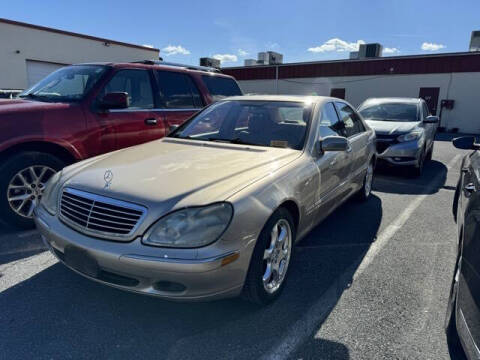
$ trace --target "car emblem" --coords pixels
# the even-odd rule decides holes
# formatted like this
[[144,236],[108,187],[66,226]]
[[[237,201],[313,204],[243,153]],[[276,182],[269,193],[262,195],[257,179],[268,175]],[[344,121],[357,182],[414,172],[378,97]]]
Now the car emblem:
[[105,188],[106,189],[110,188],[112,180],[113,180],[113,172],[111,170],[107,170],[104,175],[105,185],[104,189]]

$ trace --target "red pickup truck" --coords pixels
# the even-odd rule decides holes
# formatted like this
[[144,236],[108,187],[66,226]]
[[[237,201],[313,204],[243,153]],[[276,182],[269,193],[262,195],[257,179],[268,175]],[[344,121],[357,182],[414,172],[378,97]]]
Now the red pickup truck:
[[97,155],[160,138],[166,135],[172,127],[179,125],[201,108],[225,96],[240,95],[241,91],[235,80],[212,69],[159,62],[147,61],[138,63],[98,63],[74,65],[63,68],[51,74],[34,86],[20,94],[18,99],[0,100],[0,216],[8,223],[23,227],[33,226],[31,218],[33,209],[41,198],[46,181],[65,165]]

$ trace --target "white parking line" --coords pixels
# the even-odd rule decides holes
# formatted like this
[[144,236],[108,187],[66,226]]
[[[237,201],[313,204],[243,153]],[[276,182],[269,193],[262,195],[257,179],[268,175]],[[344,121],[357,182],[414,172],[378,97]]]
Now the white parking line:
[[[345,286],[350,283],[350,278],[354,280],[360,276],[371,263],[375,257],[385,246],[398,230],[402,227],[425,198],[430,195],[424,194],[416,197],[403,211],[400,215],[377,236],[377,240],[371,245],[365,256],[347,268],[310,308],[300,319],[291,326],[288,332],[269,353],[262,357],[262,359],[274,359],[278,360],[290,358],[291,355],[304,340],[313,334],[316,329],[323,321],[339,300],[339,296],[343,293]],[[447,171],[450,171],[462,155],[458,154],[447,164]],[[433,188],[439,183],[439,177],[432,179],[427,186]]]
[[55,264],[57,261],[51,253],[47,251],[42,253],[1,265],[0,266],[0,293],[32,277],[38,273]]

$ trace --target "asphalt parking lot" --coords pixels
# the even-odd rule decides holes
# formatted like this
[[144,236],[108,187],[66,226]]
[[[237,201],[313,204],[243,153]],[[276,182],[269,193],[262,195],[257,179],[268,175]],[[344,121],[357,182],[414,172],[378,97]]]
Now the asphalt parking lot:
[[237,299],[191,304],[167,302],[153,298],[127,293],[89,281],[67,269],[46,252],[35,231],[17,232],[5,225],[0,225],[0,358],[9,359],[109,358],[204,359],[449,359],[443,325],[455,259],[456,231],[451,209],[462,153],[454,148],[449,141],[436,141],[433,160],[426,165],[424,174],[418,179],[407,176],[405,172],[380,169],[376,175],[373,195],[367,203],[347,202],[298,245],[286,288],[279,300],[266,308],[260,308]]

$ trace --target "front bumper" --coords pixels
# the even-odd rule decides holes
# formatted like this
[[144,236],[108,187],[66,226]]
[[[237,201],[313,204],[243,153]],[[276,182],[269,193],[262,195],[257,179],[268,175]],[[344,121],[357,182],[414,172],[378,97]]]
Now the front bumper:
[[[34,221],[44,241],[51,252],[66,266],[80,274],[98,282],[124,290],[161,297],[172,300],[210,300],[240,295],[248,267],[251,252],[247,248],[229,251],[206,258],[199,258],[197,251],[190,249],[176,250],[152,247],[143,245],[139,237],[128,243],[102,240],[84,235],[63,224],[58,218],[47,213],[42,207],[38,206],[34,213]],[[85,258],[73,262],[71,254],[82,254]],[[85,265],[90,262],[95,264],[95,272]]]
[[377,159],[381,161],[385,161],[393,165],[406,166],[418,166],[420,157],[423,147],[423,141],[416,140],[407,142],[399,143],[394,143],[384,142],[377,138]]

